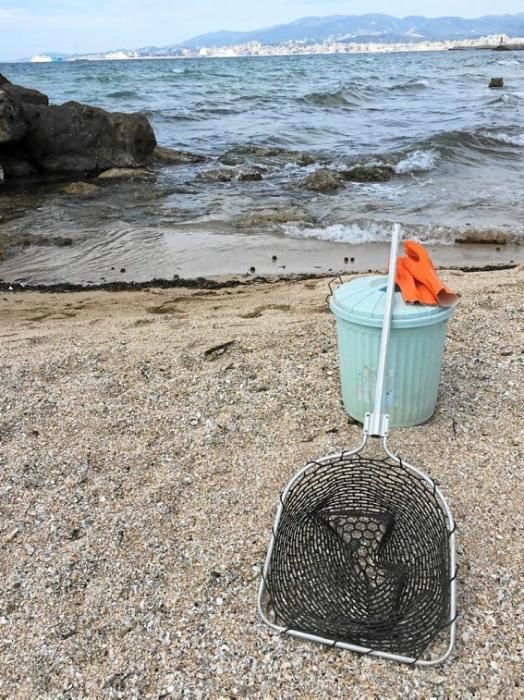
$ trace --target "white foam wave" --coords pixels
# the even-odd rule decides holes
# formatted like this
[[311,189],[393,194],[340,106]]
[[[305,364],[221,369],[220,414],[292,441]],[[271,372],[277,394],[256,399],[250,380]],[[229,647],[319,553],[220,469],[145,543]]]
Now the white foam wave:
[[324,227],[305,226],[297,224],[287,224],[283,226],[284,232],[289,236],[293,238],[304,239],[314,239],[334,242],[338,242],[356,244],[361,244],[373,242],[387,242],[391,236],[391,226],[385,226],[370,222],[360,224],[356,223],[352,224],[335,224]]
[[[297,223],[286,224],[282,227],[285,234],[296,239],[314,239],[329,242],[349,244],[355,245],[373,243],[389,243],[391,239],[391,230],[392,224],[388,222],[381,223],[370,221],[362,221],[349,224],[334,224],[323,227]],[[449,245],[454,243],[458,231],[450,228],[435,226],[414,229],[409,226],[404,226],[405,236],[425,244],[432,244]]]
[[422,172],[431,170],[435,168],[440,156],[437,150],[432,149],[428,150],[417,150],[412,152],[405,158],[397,163],[394,169],[397,174],[407,174],[417,172]]
[[517,59],[509,59],[507,60],[503,59],[497,61],[497,64],[502,65],[520,65],[520,61]]
[[489,138],[511,145],[524,146],[524,133],[520,134],[510,134],[506,132],[484,132],[483,135]]
[[501,100],[502,102],[510,104],[514,104],[520,100],[524,98],[524,92],[509,92],[511,93],[506,93],[500,96],[497,100]]

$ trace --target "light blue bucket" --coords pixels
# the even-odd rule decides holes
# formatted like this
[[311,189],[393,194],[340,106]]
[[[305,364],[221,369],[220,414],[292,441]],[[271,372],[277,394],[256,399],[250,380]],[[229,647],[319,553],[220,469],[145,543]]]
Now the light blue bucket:
[[[455,307],[438,307],[404,303],[400,292],[394,292],[392,323],[385,382],[384,412],[389,413],[390,427],[404,427],[423,423],[433,415],[437,400],[441,366],[448,321]],[[348,415],[363,423],[366,412],[372,411],[386,293],[387,276],[376,276],[360,277],[340,286],[330,298],[330,307],[336,318],[337,334],[343,403]]]

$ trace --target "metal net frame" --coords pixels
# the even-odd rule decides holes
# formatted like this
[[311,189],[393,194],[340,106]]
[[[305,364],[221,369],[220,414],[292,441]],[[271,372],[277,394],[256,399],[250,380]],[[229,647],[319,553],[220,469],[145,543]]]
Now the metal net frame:
[[[259,611],[265,622],[282,632],[364,653],[422,665],[433,665],[446,659],[453,647],[455,630],[455,583],[456,575],[453,519],[443,496],[430,477],[391,454],[384,443],[386,458],[367,457],[359,451],[341,453],[307,464],[291,481],[282,494],[259,591]],[[428,648],[448,625],[450,629],[450,644],[445,654],[435,659],[420,659]]]

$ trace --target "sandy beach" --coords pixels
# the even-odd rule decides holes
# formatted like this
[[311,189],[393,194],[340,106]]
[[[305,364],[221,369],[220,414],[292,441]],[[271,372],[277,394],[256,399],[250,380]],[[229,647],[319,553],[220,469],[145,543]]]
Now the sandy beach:
[[449,328],[437,411],[426,425],[392,431],[390,448],[437,479],[449,500],[458,526],[459,579],[457,645],[449,662],[427,671],[281,637],[260,622],[256,612],[256,594],[279,493],[292,474],[308,460],[358,444],[362,429],[348,420],[340,401],[335,322],[325,302],[329,278],[253,282],[217,289],[147,289],[131,292],[86,291],[73,293],[1,292],[0,313],[2,411],[0,419],[0,698],[522,698],[522,480],[524,437],[522,426],[522,381],[524,361],[524,267],[488,272],[442,271],[442,278],[462,296]]

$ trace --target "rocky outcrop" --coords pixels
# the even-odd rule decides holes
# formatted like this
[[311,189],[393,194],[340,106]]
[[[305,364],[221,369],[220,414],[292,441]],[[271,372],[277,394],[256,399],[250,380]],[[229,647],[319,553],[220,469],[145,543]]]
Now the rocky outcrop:
[[8,94],[15,102],[23,104],[44,105],[48,105],[49,101],[47,96],[37,90],[27,88],[13,84],[4,76],[0,74],[0,89]]
[[0,75],[0,163],[7,178],[34,174],[98,172],[113,168],[137,168],[143,166],[149,159],[156,145],[154,133],[146,117],[140,114],[111,113],[98,108],[71,101],[61,105],[49,105],[47,97],[40,92],[14,85]]
[[201,172],[197,177],[198,179],[209,182],[229,182],[233,180],[236,176],[236,172],[232,169],[222,168],[217,169],[212,169],[205,171]]
[[204,162],[204,156],[166,147],[156,146],[153,153],[153,158],[160,163],[166,165],[171,165],[194,164]]
[[90,183],[80,181],[76,182],[69,183],[63,187],[61,191],[65,194],[72,195],[91,195],[100,192],[100,188],[97,186]]
[[218,168],[202,171],[197,177],[197,179],[209,182],[230,182],[234,180],[247,181],[259,181],[263,179],[262,175],[259,169],[252,167],[247,167],[243,168]]
[[156,145],[154,134],[145,116],[137,114],[110,113],[101,109],[74,102],[68,102],[63,105],[55,106],[43,106],[25,105],[24,110],[28,124],[28,129],[24,141],[26,148],[43,172],[83,172],[105,170],[113,167],[128,168],[139,167],[144,164]]
[[304,210],[292,207],[287,209],[264,209],[256,210],[237,219],[235,223],[240,228],[246,228],[266,225],[269,224],[283,224],[293,222],[313,223],[314,219],[309,213]]
[[325,169],[319,169],[305,178],[302,182],[302,186],[307,189],[323,193],[335,191],[344,185],[344,179],[339,173]]
[[143,168],[112,168],[102,172],[98,176],[98,180],[125,179],[150,178],[155,176],[150,171]]
[[262,174],[258,168],[252,167],[244,167],[246,168],[241,168],[238,174],[237,179],[241,181],[259,181],[263,179]]
[[38,170],[35,163],[33,163],[30,154],[20,144],[20,142],[5,144],[0,144],[0,163],[4,170],[6,179],[31,176],[37,174]]
[[0,144],[8,144],[16,142],[22,139],[27,131],[27,124],[24,118],[20,105],[15,102],[9,94],[0,88]]
[[363,183],[370,182],[383,182],[388,180],[394,175],[394,170],[392,167],[383,165],[369,165],[365,166],[355,166],[347,170],[342,171],[341,174],[346,180]]

